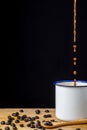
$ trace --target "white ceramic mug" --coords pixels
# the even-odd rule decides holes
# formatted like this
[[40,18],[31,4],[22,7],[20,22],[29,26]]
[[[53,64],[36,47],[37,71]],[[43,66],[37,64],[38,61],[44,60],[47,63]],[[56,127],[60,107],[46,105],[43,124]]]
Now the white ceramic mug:
[[77,86],[74,86],[74,85],[73,81],[58,81],[60,82],[56,82],[55,85],[55,92],[56,90],[55,97],[55,103],[56,113],[56,117],[62,120],[68,121],[73,120],[77,120],[83,118],[87,118],[87,82],[85,81],[77,81]]

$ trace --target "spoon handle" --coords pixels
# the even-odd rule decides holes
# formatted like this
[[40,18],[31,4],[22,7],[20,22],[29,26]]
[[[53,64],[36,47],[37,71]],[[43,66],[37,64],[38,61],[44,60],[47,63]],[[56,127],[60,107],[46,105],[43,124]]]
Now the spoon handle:
[[83,119],[85,120],[72,121],[59,123],[51,126],[48,126],[44,125],[45,128],[49,129],[56,128],[64,126],[76,125],[87,124],[87,119]]

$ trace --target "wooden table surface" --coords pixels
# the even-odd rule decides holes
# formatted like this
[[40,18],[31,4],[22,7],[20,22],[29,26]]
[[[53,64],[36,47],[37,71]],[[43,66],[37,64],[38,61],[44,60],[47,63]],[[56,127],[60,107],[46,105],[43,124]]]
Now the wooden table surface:
[[[21,108],[12,109],[14,108],[10,109],[5,108],[1,109],[0,110],[0,122],[3,120],[6,121],[8,116],[8,115],[12,115],[12,113],[17,112],[19,112],[20,109],[22,109],[25,111],[22,113],[20,113],[20,115],[24,115],[25,114],[31,117],[33,117],[37,115],[35,112],[35,111],[37,108],[35,108],[33,109],[27,108],[26,109],[24,108],[25,109]],[[38,113],[39,119],[40,121],[47,120],[45,121],[49,120],[54,119],[59,122],[60,122],[60,123],[64,121],[60,121],[60,120],[56,118],[55,113],[55,109],[48,108],[42,109],[43,108],[39,109],[39,107],[38,109],[42,112],[39,114]],[[87,130],[87,124],[83,124],[85,125],[77,125],[69,126],[59,127],[63,130],[76,130],[76,128],[80,128],[82,130]],[[33,128],[27,127],[27,124],[29,123],[21,121],[21,124],[22,122],[23,123],[25,127],[21,128],[19,125],[20,123],[16,123],[17,125],[18,130],[35,130],[35,128]],[[45,112],[46,109],[48,109],[50,112],[52,116],[51,118],[46,118],[44,119],[43,115],[48,113]],[[0,124],[0,128],[2,128],[4,130],[4,128],[8,125],[2,125]],[[57,130],[60,128],[55,128],[52,130]],[[12,130],[12,127],[10,127],[11,129]],[[36,129],[39,130],[41,129]],[[57,123],[56,121],[55,123]]]

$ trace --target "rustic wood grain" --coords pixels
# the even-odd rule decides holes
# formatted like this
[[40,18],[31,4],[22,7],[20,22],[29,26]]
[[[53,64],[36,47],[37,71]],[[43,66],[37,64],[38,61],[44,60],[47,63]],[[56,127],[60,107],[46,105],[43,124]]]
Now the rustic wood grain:
[[[12,109],[14,108],[10,109],[12,108],[8,109],[5,108],[1,109],[0,110],[0,122],[3,120],[7,121],[5,120],[7,120],[7,116],[12,114],[13,112],[17,112],[18,110],[18,113],[20,109],[22,109],[25,111],[22,113],[19,114],[22,115],[26,114],[31,117],[35,116],[36,115],[35,111],[37,108],[31,109],[29,108],[24,109],[26,108],[23,109],[24,108],[20,108]],[[59,123],[63,123],[65,121],[62,121],[56,118],[55,113],[55,109],[53,109],[49,108],[51,109],[47,108],[43,109],[38,109],[40,108],[37,109],[41,110],[41,112],[38,116],[40,117],[40,121],[44,120],[48,121],[46,120],[56,119],[54,120],[58,121],[53,124]],[[85,125],[78,125],[66,126],[57,128],[53,128],[53,130],[58,130],[60,128],[64,130],[76,130],[76,128],[80,128],[82,130],[87,130],[87,124],[83,124]],[[24,128],[20,128],[19,124],[21,123],[17,124],[18,130],[34,130],[34,128],[30,128],[26,126],[28,123],[26,123],[22,121],[20,122],[23,123],[25,127]],[[44,119],[43,115],[46,114],[45,111],[45,109],[48,109],[50,110],[50,112],[52,115],[52,117],[50,118]],[[6,125],[0,125],[0,129],[1,128],[4,130],[4,129]],[[12,129],[10,126],[11,130],[12,130]]]

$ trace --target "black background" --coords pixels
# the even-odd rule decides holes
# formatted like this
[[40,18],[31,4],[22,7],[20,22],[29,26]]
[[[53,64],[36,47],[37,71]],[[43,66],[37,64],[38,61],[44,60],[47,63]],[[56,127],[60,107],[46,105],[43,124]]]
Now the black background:
[[[55,88],[52,83],[57,80],[66,80],[73,79],[73,73],[72,75],[73,67],[73,60],[72,62],[73,54],[73,0],[18,0],[16,1],[11,1],[8,5],[8,25],[9,29],[8,34],[8,87],[5,88],[6,94],[6,99],[4,99],[0,106],[3,107],[55,107]],[[77,65],[77,70],[78,72],[77,79],[87,80],[87,1],[78,0],[77,7],[77,56],[78,60]]]

